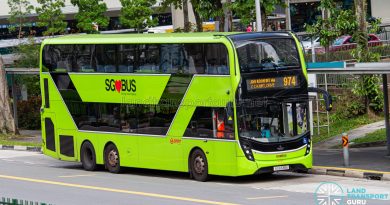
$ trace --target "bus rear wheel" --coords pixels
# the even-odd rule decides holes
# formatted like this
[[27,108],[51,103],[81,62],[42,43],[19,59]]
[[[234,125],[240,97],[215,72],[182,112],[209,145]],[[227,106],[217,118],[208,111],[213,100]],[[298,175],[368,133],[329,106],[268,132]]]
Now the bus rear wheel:
[[207,159],[203,151],[197,149],[193,151],[190,157],[189,164],[190,162],[189,168],[190,166],[190,173],[193,178],[198,181],[203,181],[201,182],[207,181],[209,177],[208,172],[208,164]]
[[111,144],[107,145],[104,151],[104,160],[105,166],[108,170],[109,172],[114,173],[119,173],[120,171],[120,160],[119,153],[117,148],[114,144]]
[[84,169],[88,171],[93,171],[97,169],[96,161],[96,157],[94,148],[92,144],[88,141],[87,141],[82,144],[82,145],[80,153],[81,158],[81,162]]

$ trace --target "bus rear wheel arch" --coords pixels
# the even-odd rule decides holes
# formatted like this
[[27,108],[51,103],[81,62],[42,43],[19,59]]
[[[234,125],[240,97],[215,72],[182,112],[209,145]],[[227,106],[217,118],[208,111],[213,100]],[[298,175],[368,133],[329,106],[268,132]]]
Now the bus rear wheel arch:
[[104,149],[104,163],[105,167],[109,172],[114,173],[119,173],[121,169],[120,164],[120,157],[119,152],[117,148],[114,143],[110,142],[108,143],[107,143]]
[[190,176],[196,180],[198,181],[202,181],[203,182],[208,180],[209,179],[208,168],[208,163],[207,158],[205,154],[201,149],[197,148],[195,148],[195,149],[191,151],[189,158],[189,168]]
[[84,141],[81,147],[80,152],[80,158],[83,168],[88,171],[94,171],[97,169],[96,158],[95,150],[91,142],[89,141]]

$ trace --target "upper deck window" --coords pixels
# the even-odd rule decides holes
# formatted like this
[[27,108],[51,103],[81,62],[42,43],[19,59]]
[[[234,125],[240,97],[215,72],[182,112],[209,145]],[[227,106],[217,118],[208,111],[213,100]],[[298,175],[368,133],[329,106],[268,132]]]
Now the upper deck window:
[[229,70],[228,55],[226,45],[216,43],[204,44],[194,43],[192,44],[88,44],[66,45],[46,45],[43,50],[43,63],[42,70],[53,72],[89,72],[112,73],[147,73],[162,74],[167,73],[172,74],[176,73],[187,74],[210,74],[229,75]]
[[300,65],[299,57],[297,48],[294,40],[289,38],[272,38],[268,39],[254,39],[235,41],[235,46],[237,50],[241,73],[248,73],[264,71],[275,70],[280,70],[292,68],[298,68]]

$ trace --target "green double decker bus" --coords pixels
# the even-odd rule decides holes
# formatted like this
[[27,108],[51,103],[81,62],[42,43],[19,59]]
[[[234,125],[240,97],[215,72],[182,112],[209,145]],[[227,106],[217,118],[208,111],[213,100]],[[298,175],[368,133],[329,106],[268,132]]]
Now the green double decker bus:
[[[180,34],[106,34],[69,36],[44,40],[41,50],[41,88],[43,97],[41,110],[43,153],[54,158],[67,161],[81,161],[83,168],[92,171],[102,164],[109,172],[118,173],[122,167],[131,167],[188,172],[195,180],[206,181],[209,175],[239,176],[287,170],[292,171],[304,171],[312,167],[312,154],[309,124],[307,72],[301,45],[292,33],[275,32],[271,33],[202,33]],[[328,109],[331,102],[326,98]]]

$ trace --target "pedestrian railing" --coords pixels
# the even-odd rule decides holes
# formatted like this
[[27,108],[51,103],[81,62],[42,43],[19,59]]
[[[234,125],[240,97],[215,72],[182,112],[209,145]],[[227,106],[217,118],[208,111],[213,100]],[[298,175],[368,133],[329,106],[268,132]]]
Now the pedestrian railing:
[[52,205],[50,204],[49,204],[41,202],[37,202],[26,200],[14,199],[2,197],[1,202],[0,200],[0,205]]
[[[338,46],[331,46],[327,52],[324,47],[315,47],[315,53],[314,51],[315,59],[314,57],[315,62],[320,62],[343,61],[348,61],[352,62],[355,60],[351,52],[358,46],[354,43]],[[390,40],[383,40],[379,41],[369,42],[369,51],[374,53],[378,53],[382,58],[390,58]],[[305,57],[307,62],[311,62],[313,61],[311,49],[306,49],[305,53]]]

